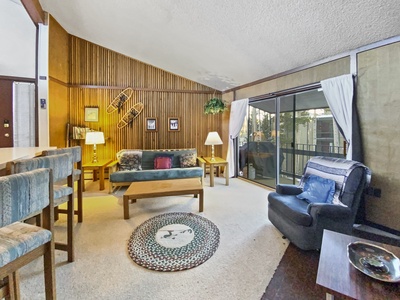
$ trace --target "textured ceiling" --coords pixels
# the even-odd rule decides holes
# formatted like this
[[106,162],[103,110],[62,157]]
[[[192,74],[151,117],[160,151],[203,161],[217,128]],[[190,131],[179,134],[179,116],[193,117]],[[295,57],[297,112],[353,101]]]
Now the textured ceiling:
[[150,1],[136,0],[40,0],[43,9],[48,12],[71,34],[173,73],[222,91],[301,66],[375,42],[391,37],[400,35],[400,0],[239,0],[154,0]]

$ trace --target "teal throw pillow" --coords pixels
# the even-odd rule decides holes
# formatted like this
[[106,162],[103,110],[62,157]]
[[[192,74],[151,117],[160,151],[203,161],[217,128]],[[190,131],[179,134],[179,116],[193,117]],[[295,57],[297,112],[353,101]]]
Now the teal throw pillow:
[[310,203],[332,203],[333,198],[335,191],[335,181],[330,179],[323,178],[319,176],[315,175],[310,175],[306,180],[304,185],[303,192],[296,197],[302,199]]

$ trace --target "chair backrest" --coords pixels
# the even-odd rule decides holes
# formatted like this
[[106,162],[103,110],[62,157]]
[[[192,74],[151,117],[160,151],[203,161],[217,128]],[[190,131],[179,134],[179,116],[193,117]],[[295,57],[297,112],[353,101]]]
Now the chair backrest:
[[63,180],[68,177],[72,175],[73,169],[72,154],[68,153],[63,154],[48,156],[37,157],[28,159],[21,159],[12,161],[7,163],[7,174],[13,174],[31,171],[36,169],[43,168],[48,168],[52,169],[54,183]]
[[68,153],[72,154],[72,158],[74,163],[78,163],[82,161],[82,151],[80,146],[73,146],[75,147],[64,148],[60,148],[56,149],[48,150],[43,151],[43,155],[46,156],[57,155],[61,154]]
[[38,214],[52,202],[53,186],[51,169],[39,169],[23,173],[0,177],[0,226],[2,227],[18,221],[23,220],[29,216]]
[[[350,207],[353,207],[353,201],[358,199],[350,195],[359,194],[361,197],[361,192],[370,182],[371,173],[369,169],[361,163],[356,161],[337,158],[317,156],[310,159],[306,164],[300,184],[302,188],[306,178],[310,175],[315,175],[335,181],[335,193],[333,203]],[[358,203],[354,206],[358,207]]]

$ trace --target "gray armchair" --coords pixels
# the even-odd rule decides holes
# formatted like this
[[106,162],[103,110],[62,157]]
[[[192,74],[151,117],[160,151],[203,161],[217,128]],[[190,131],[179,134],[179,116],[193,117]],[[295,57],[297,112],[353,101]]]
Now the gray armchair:
[[[330,230],[347,234],[351,234],[363,192],[370,180],[370,170],[359,162],[349,160],[326,157],[314,157],[307,162],[299,186],[278,184],[275,191],[268,194],[268,217],[272,224],[285,236],[298,247],[304,250],[320,249],[324,229]],[[303,195],[306,187],[312,191],[313,185],[307,185],[307,181],[316,177],[322,182],[332,182],[332,191],[327,190],[326,194],[317,190],[316,197],[307,199]]]

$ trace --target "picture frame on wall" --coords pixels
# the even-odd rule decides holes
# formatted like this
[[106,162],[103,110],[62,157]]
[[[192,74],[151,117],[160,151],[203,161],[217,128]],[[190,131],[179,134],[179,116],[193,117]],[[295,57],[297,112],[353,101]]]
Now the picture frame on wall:
[[171,117],[169,118],[168,119],[168,131],[180,131],[180,123],[179,118],[175,117]]
[[85,107],[85,122],[98,122],[99,110],[99,108],[97,107]]
[[146,131],[151,132],[156,132],[158,130],[157,127],[158,123],[157,125],[157,118],[156,118],[148,117],[150,118],[146,118],[146,124],[145,122],[146,130]]

